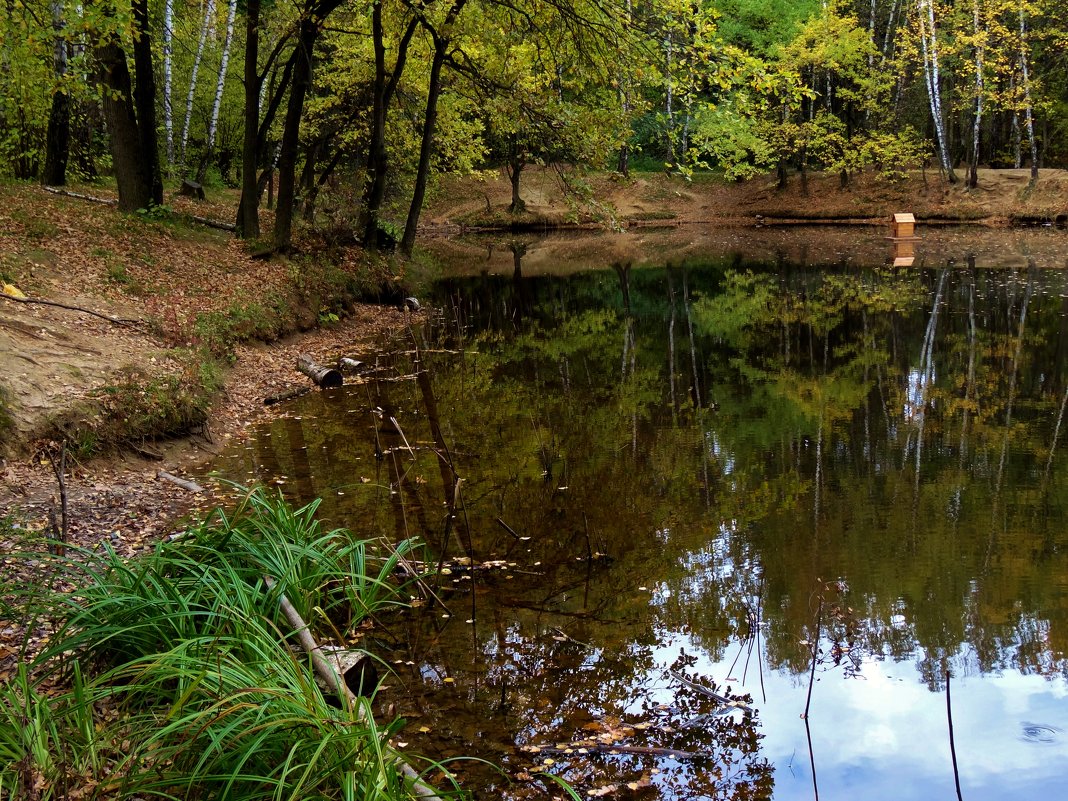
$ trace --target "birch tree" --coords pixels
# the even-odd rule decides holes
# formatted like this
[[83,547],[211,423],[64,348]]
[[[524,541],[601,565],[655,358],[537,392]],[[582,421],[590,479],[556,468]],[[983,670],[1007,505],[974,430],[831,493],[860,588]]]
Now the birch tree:
[[918,26],[920,36],[925,80],[932,118],[934,123],[940,163],[947,180],[951,183],[956,183],[957,179],[949,153],[946,122],[942,107],[940,66],[938,51],[936,22],[933,4],[933,0],[917,0]]
[[207,144],[199,166],[196,179],[198,183],[203,183],[206,177],[206,172],[214,150],[217,128],[224,90],[237,7],[237,0],[229,0],[229,4],[226,29],[213,106],[207,133]]
[[168,173],[173,167],[175,154],[174,147],[173,112],[172,94],[173,78],[172,48],[173,44],[173,0],[165,0],[162,39],[164,61],[163,66],[164,75],[163,88],[163,105]]
[[983,112],[985,55],[987,30],[981,22],[980,5],[980,0],[972,0],[974,64],[975,76],[974,80],[975,108],[972,131],[972,149],[967,184],[968,188],[976,188],[978,180],[977,174],[979,159],[980,135]]
[[1024,111],[1027,134],[1030,146],[1031,164],[1030,183],[1034,184],[1038,177],[1038,161],[1037,146],[1034,133],[1033,110],[1029,64],[1028,30],[1023,3],[1018,6],[1019,24],[1019,35],[1020,47],[1019,58],[1024,104]]
[[202,60],[206,42],[213,27],[213,19],[215,15],[216,0],[207,0],[205,11],[191,73],[189,90],[187,95],[185,119],[182,130],[180,148],[181,160],[184,165],[186,150],[199,69]]

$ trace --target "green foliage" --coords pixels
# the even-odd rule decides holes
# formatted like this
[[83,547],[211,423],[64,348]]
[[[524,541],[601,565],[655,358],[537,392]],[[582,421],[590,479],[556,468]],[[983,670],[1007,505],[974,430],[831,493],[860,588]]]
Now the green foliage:
[[203,349],[186,350],[175,349],[167,353],[174,362],[172,372],[151,376],[130,368],[121,372],[117,380],[99,389],[85,401],[48,421],[42,434],[53,439],[64,441],[78,458],[89,458],[109,448],[185,434],[204,424],[215,394],[222,386],[221,370],[214,357]]
[[269,340],[277,336],[282,328],[280,308],[269,308],[260,303],[253,302],[246,304],[235,304],[224,311],[203,312],[197,315],[192,328],[194,340],[214,355],[230,361],[234,358],[233,349],[239,343],[251,340]]
[[[40,611],[62,622],[51,648],[0,689],[0,788],[9,798],[32,786],[42,800],[72,797],[103,782],[110,798],[175,798],[175,793],[244,799],[354,799],[403,799],[414,794],[388,742],[401,723],[379,727],[365,698],[352,709],[334,709],[314,680],[309,658],[286,644],[292,626],[279,609],[283,593],[310,624],[320,642],[333,633],[344,636],[369,617],[400,603],[393,571],[409,544],[403,542],[382,559],[347,531],[323,531],[315,519],[315,504],[296,510],[259,489],[246,494],[231,514],[219,510],[144,556],[126,561],[105,546],[50,565],[77,589],[47,593]],[[44,695],[37,682],[51,673],[61,676],[69,689]],[[93,678],[82,679],[82,665],[93,665]]]
[[14,422],[9,407],[10,401],[8,391],[2,386],[0,386],[0,442],[3,442],[14,427]]
[[141,218],[147,221],[162,222],[170,221],[173,216],[173,209],[167,205],[153,204],[146,208],[140,208],[136,210],[136,214]]

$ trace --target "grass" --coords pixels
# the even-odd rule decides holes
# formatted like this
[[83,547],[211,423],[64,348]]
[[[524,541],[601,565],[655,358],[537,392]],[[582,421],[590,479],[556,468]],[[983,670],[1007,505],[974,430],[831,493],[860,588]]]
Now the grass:
[[14,428],[14,421],[8,407],[10,402],[8,398],[8,392],[4,387],[0,386],[0,443],[4,442]]
[[214,355],[203,348],[181,349],[168,350],[168,355],[178,362],[177,371],[160,374],[146,374],[136,370],[127,370],[114,382],[101,388],[89,399],[51,418],[44,426],[40,436],[67,443],[76,458],[83,460],[117,447],[186,434],[195,430],[206,422],[215,393],[223,387],[222,367]]
[[107,548],[77,552],[74,559],[51,563],[61,583],[75,586],[73,592],[47,591],[36,613],[62,622],[48,649],[0,689],[0,797],[45,801],[73,797],[132,799],[338,800],[411,798],[414,792],[389,741],[402,722],[378,725],[365,698],[352,709],[332,707],[313,677],[308,657],[288,645],[290,630],[278,607],[283,592],[308,621],[320,643],[332,637],[343,642],[356,625],[400,602],[396,554],[376,558],[369,544],[342,530],[323,531],[315,518],[316,504],[296,509],[258,489],[245,496],[232,513],[217,510],[178,538],[160,543],[151,554],[126,562]]

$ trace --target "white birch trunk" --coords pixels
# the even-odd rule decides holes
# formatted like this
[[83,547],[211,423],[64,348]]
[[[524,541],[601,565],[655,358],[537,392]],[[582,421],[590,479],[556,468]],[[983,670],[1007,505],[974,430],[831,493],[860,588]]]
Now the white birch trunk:
[[675,161],[674,120],[673,109],[673,83],[672,38],[669,31],[665,36],[664,43],[666,58],[666,109],[670,158],[673,166]]
[[945,174],[950,183],[956,183],[956,177],[949,157],[945,121],[943,115],[940,91],[940,74],[933,6],[933,0],[918,0],[919,19],[921,40],[924,59],[925,74],[931,110],[938,142],[940,163]]
[[872,48],[868,56],[868,64],[869,70],[874,66],[874,52],[876,44],[875,37],[876,9],[876,0],[871,0],[869,18],[869,38],[872,44]]
[[984,79],[983,75],[985,52],[985,32],[981,25],[979,0],[973,0],[973,28],[976,42],[974,66],[975,72],[975,84],[976,106],[973,128],[972,145],[972,165],[969,177],[968,184],[972,189],[976,186],[979,157],[980,134],[983,109]]
[[191,74],[189,91],[187,96],[185,120],[182,131],[180,152],[182,163],[184,164],[190,124],[192,113],[198,73],[206,41],[209,33],[209,29],[213,28],[213,18],[215,14],[215,6],[216,0],[207,0],[205,12]]
[[173,0],[165,0],[164,9],[163,36],[164,71],[163,104],[168,173],[173,168],[175,154],[174,143],[172,91],[173,80],[172,63],[173,24]]
[[230,47],[232,42],[237,5],[237,0],[229,0],[229,5],[226,30],[213,107],[208,130],[208,141],[207,148],[209,152],[214,148],[218,122],[224,90],[229,57]]
[[1030,88],[1027,46],[1027,28],[1022,4],[1019,9],[1020,43],[1020,62],[1024,96],[1024,103],[1025,121],[1030,148],[1031,162],[1031,182],[1037,181],[1038,173],[1038,164],[1037,145],[1034,134],[1033,114]]
[[890,8],[887,26],[884,37],[882,51],[881,63],[885,65],[890,53],[890,45],[893,40],[892,37],[894,29],[895,18],[898,7],[899,0],[894,0]]

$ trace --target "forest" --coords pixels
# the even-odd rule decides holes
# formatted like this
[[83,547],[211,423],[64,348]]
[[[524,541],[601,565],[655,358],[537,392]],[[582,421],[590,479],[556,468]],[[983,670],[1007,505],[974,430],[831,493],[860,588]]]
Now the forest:
[[[505,169],[512,184],[511,213],[522,212],[521,175],[529,164],[552,164],[580,195],[584,170],[666,170],[684,178],[709,169],[733,181],[769,173],[804,186],[808,170],[831,171],[846,185],[859,171],[872,170],[890,182],[920,167],[974,186],[978,167],[1063,167],[1066,160],[1068,26],[1054,0],[645,0],[297,0],[283,3],[270,0],[14,0],[0,8],[0,170],[10,178],[56,185],[113,176],[122,209],[130,211],[164,205],[163,189],[189,179],[209,188],[240,188],[236,233],[286,249],[296,220],[326,213],[366,246],[412,251],[424,202],[439,176]],[[261,230],[260,208],[274,208],[270,230]]]

